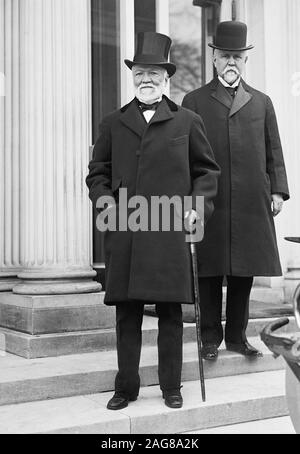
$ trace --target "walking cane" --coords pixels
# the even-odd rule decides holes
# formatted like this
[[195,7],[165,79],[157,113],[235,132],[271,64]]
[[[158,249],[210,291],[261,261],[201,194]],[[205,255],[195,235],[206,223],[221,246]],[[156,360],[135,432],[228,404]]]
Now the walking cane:
[[198,355],[199,371],[201,387],[202,401],[205,402],[206,400],[205,388],[204,375],[203,365],[202,350],[201,325],[200,301],[198,280],[197,257],[196,248],[195,243],[191,242],[190,244],[190,248],[192,263],[193,277],[194,299],[195,315],[196,325],[197,339]]

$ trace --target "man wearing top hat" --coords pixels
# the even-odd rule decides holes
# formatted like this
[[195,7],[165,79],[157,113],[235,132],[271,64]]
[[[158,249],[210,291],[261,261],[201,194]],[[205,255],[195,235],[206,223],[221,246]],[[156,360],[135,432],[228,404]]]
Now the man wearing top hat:
[[[169,37],[158,33],[146,32],[138,34],[137,49],[133,60],[124,60],[127,67],[132,70],[135,98],[128,104],[104,118],[100,127],[100,135],[95,145],[87,179],[90,197],[95,207],[100,196],[110,196],[113,203],[106,210],[116,210],[121,204],[121,190],[126,189],[128,199],[134,196],[143,196],[149,201],[152,196],[180,196],[205,196],[203,220],[207,220],[213,210],[213,199],[216,194],[219,168],[214,159],[213,153],[205,135],[203,123],[198,115],[175,104],[163,94],[168,80],[176,71],[175,65],[167,61],[171,42]],[[189,249],[184,231],[132,231],[105,231],[106,292],[104,303],[116,306],[116,322],[118,369],[115,381],[115,393],[107,405],[108,409],[118,410],[127,406],[129,401],[135,401],[139,395],[140,381],[138,370],[141,350],[141,330],[144,303],[155,304],[158,317],[158,370],[159,382],[166,405],[172,408],[182,407],[181,384],[182,352],[182,316],[181,303],[193,303]],[[203,214],[195,212],[193,203],[182,215],[190,225]]]
[[249,313],[249,298],[254,276],[278,276],[282,275],[278,252],[273,218],[281,211],[284,201],[289,198],[289,194],[286,173],[276,118],[271,99],[266,95],[247,85],[241,76],[248,58],[247,51],[254,47],[247,44],[247,25],[241,22],[229,21],[220,23],[217,29],[215,44],[209,44],[214,49],[213,60],[217,75],[210,83],[186,95],[182,105],[199,114],[203,119],[208,137],[221,171],[214,212],[207,225],[204,240],[198,244],[199,291],[201,304],[203,351],[204,359],[215,360],[218,355],[218,348],[224,337],[221,323],[222,307],[222,284],[226,275],[227,286],[225,340],[226,348],[252,358],[262,356],[260,352],[249,344],[246,337],[246,330]]

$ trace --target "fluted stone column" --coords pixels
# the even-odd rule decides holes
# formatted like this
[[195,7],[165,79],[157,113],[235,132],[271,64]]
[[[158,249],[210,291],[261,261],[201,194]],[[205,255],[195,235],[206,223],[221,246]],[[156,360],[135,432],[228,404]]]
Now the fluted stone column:
[[19,146],[20,150],[20,215],[21,237],[20,253],[23,270],[18,277],[23,281],[14,287],[14,293],[23,294],[65,294],[98,291],[101,286],[91,279],[97,274],[91,268],[90,208],[85,183],[87,169],[90,140],[90,48],[89,35],[90,21],[88,0],[54,0],[50,1],[30,0],[18,1],[20,36],[19,48],[20,68],[19,94],[20,112]]
[[[285,205],[283,215],[278,216],[277,229],[283,266],[285,273],[285,300],[291,301],[295,288],[300,282],[300,245],[286,242],[283,238],[287,236],[300,236],[300,212],[299,207],[300,181],[299,177],[300,159],[299,154],[300,132],[299,127],[300,105],[300,92],[294,89],[295,75],[300,72],[300,32],[299,28],[300,2],[296,0],[264,0],[265,24],[266,81],[268,91],[274,101],[277,112],[283,145],[288,176],[291,198]],[[280,55],[280,63],[274,66],[276,55]]]
[[[300,212],[299,205],[300,183],[299,173],[300,165],[299,147],[300,141],[299,119],[300,117],[300,31],[299,27],[300,9],[300,3],[295,0],[289,0],[287,3],[287,16],[289,19],[286,31],[288,38],[287,48],[288,72],[287,76],[289,83],[289,96],[286,102],[286,108],[285,112],[286,118],[287,152],[289,155],[289,165],[288,170],[291,194],[291,199],[289,203],[287,214],[289,218],[289,223],[285,230],[288,235],[300,237]],[[285,275],[285,291],[287,300],[291,301],[293,297],[295,289],[300,284],[300,244],[289,243],[287,251],[287,271]]]
[[[18,73],[13,72],[13,67],[17,57],[16,52],[12,52],[14,42],[13,33],[18,36],[17,23],[18,15],[15,15],[15,23],[12,22],[13,12],[13,4],[4,0],[0,0],[0,292],[10,291],[18,281],[17,276],[21,269],[20,263],[19,246],[19,213],[18,209],[19,203],[19,170],[18,163],[19,159],[18,138]],[[11,25],[5,29],[4,23]]]
[[[0,174],[0,272],[13,272],[18,266],[18,280],[11,293],[3,292],[0,296],[0,332],[5,335],[7,351],[26,357],[49,356],[98,350],[104,347],[107,341],[103,328],[113,327],[114,321],[113,310],[103,305],[103,293],[99,293],[102,286],[93,279],[96,273],[91,266],[91,208],[85,183],[91,142],[91,123],[90,0],[4,0],[5,15],[6,51],[6,91],[12,98],[6,101],[4,114],[1,103],[1,115],[5,117],[5,154],[1,150]],[[0,139],[3,146],[2,133]]]
[[[300,16],[300,2],[296,0],[254,0],[250,2],[246,0],[237,0],[238,12],[238,19],[244,21],[248,24],[248,41],[256,46],[249,53],[249,61],[246,68],[246,79],[249,84],[266,93],[271,97],[275,108],[282,142],[289,184],[291,196],[291,200],[284,204],[283,212],[275,218],[277,238],[284,278],[259,278],[255,280],[256,285],[268,287],[277,292],[282,286],[282,297],[284,301],[290,302],[295,288],[300,281],[300,246],[285,241],[284,236],[300,236],[300,213],[297,196],[300,192],[298,143],[300,143],[300,133],[298,122],[300,111],[300,96],[295,96],[293,89],[293,76],[300,71],[300,34],[298,20]],[[275,63],[278,55],[280,55],[280,62]]]

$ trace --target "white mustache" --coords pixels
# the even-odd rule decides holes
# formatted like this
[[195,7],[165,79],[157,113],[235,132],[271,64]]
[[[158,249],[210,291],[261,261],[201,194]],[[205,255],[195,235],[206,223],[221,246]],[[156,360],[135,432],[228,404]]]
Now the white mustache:
[[238,75],[240,74],[238,70],[234,67],[228,67],[224,70],[223,74],[225,75],[227,72],[232,71],[236,74]]

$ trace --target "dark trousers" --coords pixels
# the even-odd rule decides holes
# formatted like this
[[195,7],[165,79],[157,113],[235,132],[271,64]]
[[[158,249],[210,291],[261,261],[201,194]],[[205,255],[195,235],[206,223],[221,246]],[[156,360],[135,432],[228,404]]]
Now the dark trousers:
[[[115,381],[115,391],[127,394],[131,397],[135,397],[138,395],[140,386],[139,368],[142,340],[142,328],[143,312],[144,306],[142,302],[124,302],[116,306],[116,325],[117,341],[118,371]],[[182,338],[183,332],[182,311],[181,304],[175,303],[161,303],[156,305],[156,312],[158,316],[158,336],[157,340],[158,348],[158,370],[159,382],[161,390],[179,389],[181,384],[182,356]]]
[[[232,343],[241,343],[246,341],[246,331],[249,315],[249,299],[254,277],[243,277],[227,276],[226,320],[225,331],[225,342]],[[216,276],[212,277],[199,277],[199,290],[201,313],[201,327],[203,344],[213,344],[220,345],[223,339],[223,330],[221,322],[222,312],[222,290],[223,276]]]

